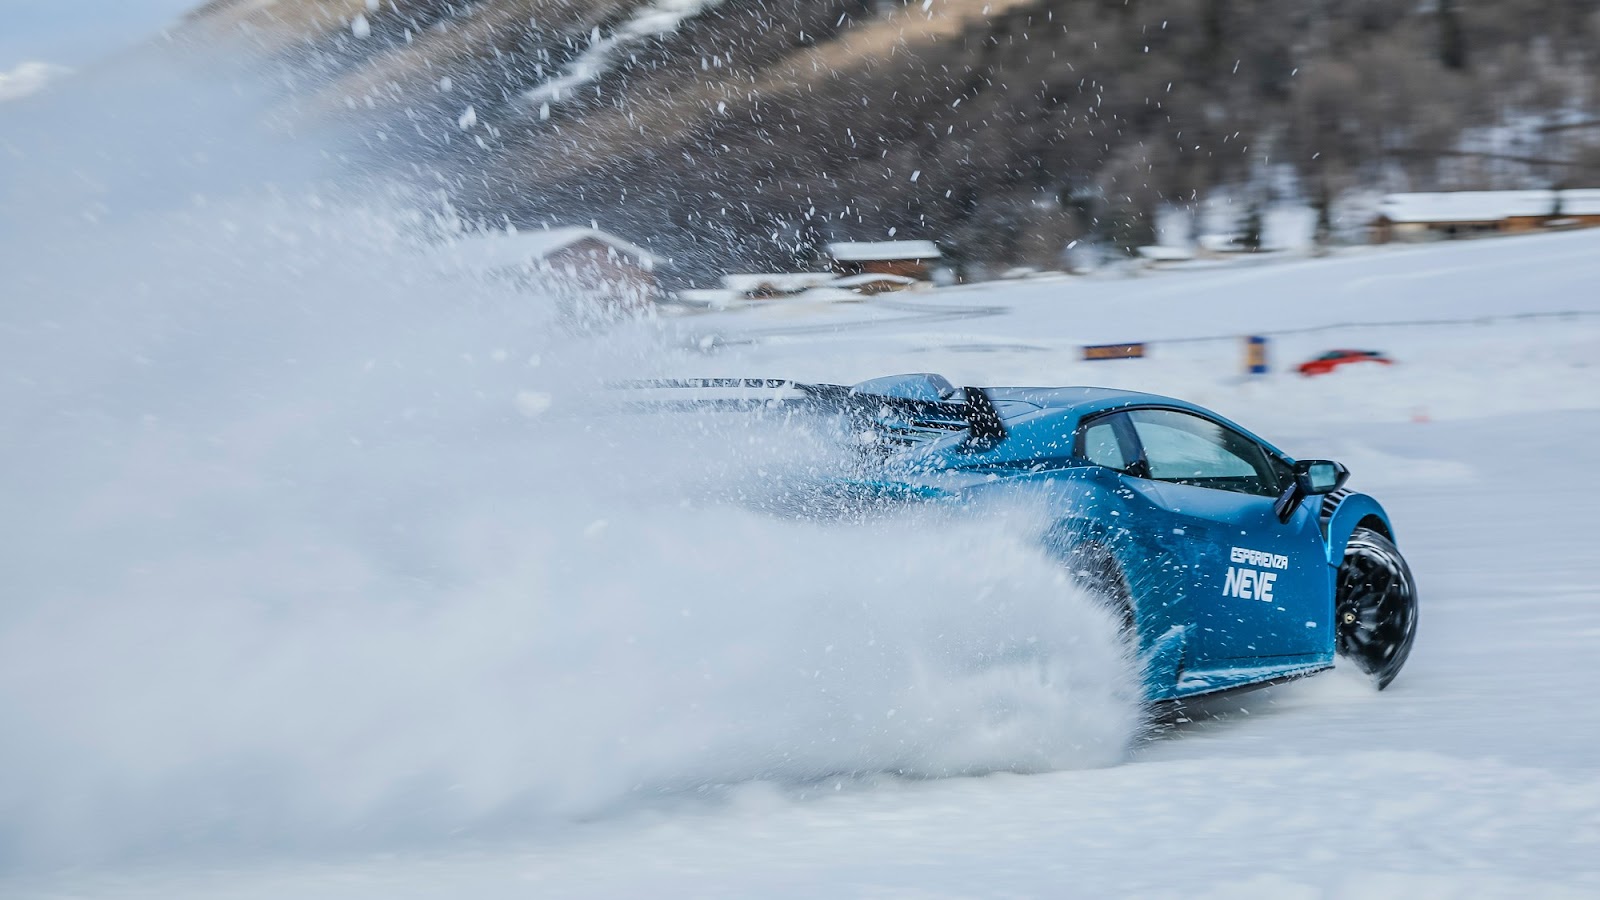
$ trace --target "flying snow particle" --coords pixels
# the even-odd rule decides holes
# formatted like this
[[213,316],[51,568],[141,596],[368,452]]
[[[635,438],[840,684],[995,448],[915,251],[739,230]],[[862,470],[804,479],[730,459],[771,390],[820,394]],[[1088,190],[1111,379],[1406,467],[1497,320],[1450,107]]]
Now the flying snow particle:
[[366,9],[370,12],[375,12],[379,9],[381,0],[365,0]]
[[914,171],[910,177],[910,182],[915,182],[919,180],[921,173],[921,169]]
[[550,104],[547,102],[541,104],[538,115],[541,121],[548,120],[550,116]]
[[20,98],[38,92],[47,86],[54,78],[71,73],[71,69],[42,62],[24,62],[9,71],[0,70],[0,102]]
[[892,227],[888,229],[888,236],[893,237],[897,232],[897,227]]
[[370,36],[371,32],[371,26],[365,14],[358,14],[352,21],[350,25],[350,29],[353,36],[358,39],[364,39]]
[[515,408],[524,416],[530,418],[538,417],[550,409],[553,401],[549,394],[535,391],[524,390],[517,393],[514,400]]
[[468,130],[477,124],[478,118],[474,107],[469,105],[458,119],[458,125],[461,130]]
[[447,75],[439,79],[438,88],[440,92],[449,92],[453,90],[453,79]]

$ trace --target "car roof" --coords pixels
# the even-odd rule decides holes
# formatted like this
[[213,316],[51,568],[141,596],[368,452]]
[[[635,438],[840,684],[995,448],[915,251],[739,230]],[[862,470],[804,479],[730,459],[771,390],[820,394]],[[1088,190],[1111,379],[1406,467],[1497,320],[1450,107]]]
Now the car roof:
[[990,452],[976,454],[992,461],[1007,459],[1025,460],[1042,452],[1039,448],[1046,445],[1053,446],[1061,434],[1062,419],[1075,420],[1103,412],[1136,407],[1160,407],[1191,412],[1218,422],[1238,431],[1260,443],[1272,452],[1288,458],[1283,452],[1250,430],[1210,409],[1169,396],[1111,388],[1087,386],[1060,387],[988,387],[983,390],[999,411],[1007,428],[1018,441],[1005,441]]
[[[991,448],[974,452],[968,444],[949,434],[950,441],[936,440],[927,448],[940,455],[966,459],[955,465],[970,465],[974,457],[986,464],[1025,460],[1058,453],[1062,439],[1085,417],[1116,410],[1140,407],[1154,407],[1185,411],[1219,422],[1257,441],[1282,457],[1282,452],[1246,428],[1209,409],[1171,396],[1106,387],[1077,385],[1073,386],[991,386],[981,389],[1002,422],[1008,438]],[[850,388],[869,396],[876,394],[932,403],[924,395],[935,394],[949,399],[956,392],[948,378],[930,373],[914,373],[862,382]],[[947,410],[934,416],[951,414]]]
[[1138,406],[1165,406],[1192,410],[1214,416],[1216,414],[1190,403],[1167,396],[1121,389],[1090,386],[1066,386],[1062,387],[992,387],[984,389],[992,401],[998,403],[1026,403],[1042,409],[1071,410],[1081,415],[1107,410]]

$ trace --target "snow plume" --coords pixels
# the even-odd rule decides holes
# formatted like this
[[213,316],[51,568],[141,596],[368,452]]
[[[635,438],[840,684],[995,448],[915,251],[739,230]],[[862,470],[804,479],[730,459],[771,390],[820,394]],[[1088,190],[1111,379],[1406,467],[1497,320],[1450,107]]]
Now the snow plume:
[[0,249],[0,430],[0,571],[0,868],[46,867],[132,857],[390,848],[548,827],[745,780],[791,783],[886,773],[931,776],[1114,763],[1138,723],[1131,685],[1106,615],[1068,590],[1059,567],[1035,547],[1025,510],[969,522],[926,514],[832,523],[793,521],[756,503],[773,482],[831,461],[825,445],[751,419],[601,415],[592,402],[595,385],[672,362],[647,325],[577,342],[553,327],[544,298],[448,280],[427,247],[454,225],[447,216],[280,180],[266,167],[196,204],[182,179],[114,197],[145,202],[85,219],[8,207],[10,240]]
[[21,63],[9,71],[0,71],[0,102],[22,98],[38,92],[47,86],[51,81],[69,74],[71,69],[43,62],[31,61]]

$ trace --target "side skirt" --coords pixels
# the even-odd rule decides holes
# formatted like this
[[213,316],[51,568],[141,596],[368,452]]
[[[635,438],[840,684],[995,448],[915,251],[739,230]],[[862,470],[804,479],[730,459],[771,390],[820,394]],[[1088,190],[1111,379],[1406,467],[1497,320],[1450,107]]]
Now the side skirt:
[[1208,718],[1206,711],[1216,701],[1238,696],[1331,670],[1333,666],[1329,664],[1298,670],[1268,679],[1167,699],[1153,701],[1147,706],[1148,722],[1157,729],[1161,730],[1187,722],[1195,718]]
[[1295,680],[1334,668],[1331,660],[1292,664],[1288,666],[1261,666],[1199,671],[1185,671],[1177,680],[1174,699],[1183,699],[1256,689]]

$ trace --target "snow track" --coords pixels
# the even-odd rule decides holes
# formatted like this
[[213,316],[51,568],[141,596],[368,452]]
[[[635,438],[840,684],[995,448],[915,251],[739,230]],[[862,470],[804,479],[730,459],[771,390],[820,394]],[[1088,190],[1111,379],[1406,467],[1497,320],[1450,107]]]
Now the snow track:
[[270,863],[203,875],[179,867],[13,884],[21,896],[48,896],[53,889],[106,897],[183,896],[233,898],[309,895],[367,898],[448,894],[580,896],[1022,896],[1099,895],[1257,897],[1584,897],[1600,890],[1592,849],[1600,838],[1600,776],[1592,752],[1593,641],[1600,632],[1600,569],[1569,498],[1600,489],[1594,466],[1561,479],[1543,479],[1488,464],[1472,448],[1500,435],[1501,451],[1535,470],[1566,466],[1568,449],[1600,441],[1600,412],[1571,412],[1545,418],[1561,445],[1515,429],[1518,418],[1341,428],[1341,437],[1373,448],[1373,458],[1451,463],[1459,476],[1442,483],[1374,465],[1357,474],[1381,486],[1423,587],[1423,631],[1411,663],[1392,688],[1380,695],[1349,669],[1212,705],[1207,714],[1141,745],[1128,763],[1111,769],[923,781],[846,781],[799,788],[754,784],[726,791],[714,805],[621,816],[550,835],[384,859]]
[[[916,739],[917,731],[837,730],[761,680],[740,676],[751,704],[728,704],[698,690],[674,694],[700,705],[689,719],[623,706],[609,729],[541,714],[574,750],[594,734],[632,735],[662,749],[651,733],[694,735],[673,770],[706,781],[759,779],[663,804],[615,807],[601,821],[415,843],[405,857],[266,858],[202,875],[179,859],[143,868],[69,877],[14,876],[7,894],[177,897],[522,895],[795,896],[1056,896],[1068,893],[1161,896],[1584,896],[1600,890],[1600,872],[1590,852],[1600,836],[1600,774],[1593,762],[1594,639],[1600,635],[1600,573],[1580,499],[1600,490],[1600,414],[1582,355],[1523,350],[1593,346],[1585,322],[1484,326],[1464,345],[1458,335],[1376,329],[1405,367],[1307,381],[1287,375],[1242,385],[1201,358],[1114,364],[1107,370],[1129,385],[1180,378],[1300,453],[1321,449],[1352,464],[1355,488],[1375,491],[1389,507],[1423,592],[1420,640],[1406,672],[1381,695],[1348,669],[1221,703],[1136,748],[1129,762],[1111,769],[932,780],[817,778],[830,769],[892,770],[897,756],[792,756],[796,738],[780,738],[790,761],[749,766],[715,733],[759,720],[858,744]],[[636,557],[645,534],[613,517],[607,532],[650,584],[682,585],[689,568],[714,573],[718,588],[683,601],[701,626],[723,596],[802,597],[780,585],[822,583],[761,552],[764,526],[710,524],[709,531],[740,535],[720,547],[668,542],[656,557]],[[672,638],[650,652],[663,659],[678,646],[713,673],[732,663],[777,675],[804,647],[860,634],[862,625],[827,614],[838,626],[712,612],[728,642],[678,631],[676,604],[638,618],[628,633]],[[1515,357],[1515,379],[1547,372],[1552,392],[1521,395],[1524,415],[1479,415],[1453,398],[1478,386],[1453,374],[1455,351]],[[901,346],[892,330],[869,338],[747,347],[725,362],[770,371],[869,365],[864,346],[891,360]],[[941,601],[923,586],[884,621],[935,629],[985,626],[981,612]],[[1035,366],[1033,380],[1049,381],[1060,359],[1036,348],[983,354],[922,352],[914,357],[959,376],[962,366]],[[1456,411],[1428,422],[1358,420],[1357,402],[1400,389],[1409,403]],[[857,701],[904,709],[903,702],[869,699],[897,681],[877,666],[838,669]],[[498,734],[468,720],[477,755],[537,751],[508,720]],[[604,668],[670,687],[676,675],[619,659]],[[482,760],[461,770],[492,803],[507,783],[484,779]],[[997,316],[985,320],[992,334],[1038,339]],[[569,757],[561,779],[607,771]],[[307,786],[338,777],[333,769],[307,769]],[[565,682],[568,695],[595,701],[594,687]],[[1517,252],[1514,241],[1482,244],[1483,254]],[[523,707],[537,716],[542,701],[531,695]],[[900,550],[868,544],[872,557]],[[503,627],[513,606],[488,620]],[[315,846],[337,846],[324,830]]]

